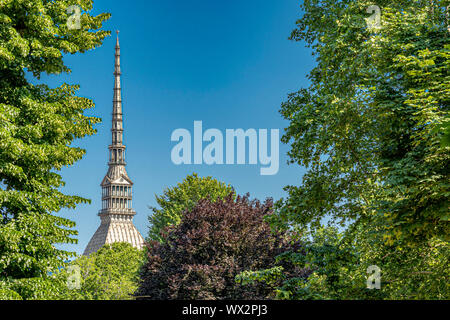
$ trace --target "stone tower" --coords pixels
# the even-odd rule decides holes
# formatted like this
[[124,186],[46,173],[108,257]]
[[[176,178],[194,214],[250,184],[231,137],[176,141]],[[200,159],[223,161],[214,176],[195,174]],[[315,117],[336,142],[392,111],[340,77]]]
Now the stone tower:
[[123,143],[123,133],[122,108],[120,70],[120,50],[118,32],[115,49],[115,65],[114,76],[115,80],[114,87],[112,121],[112,143],[109,147],[109,154],[108,171],[101,183],[102,193],[102,208],[98,214],[101,220],[100,225],[89,242],[83,254],[88,255],[98,250],[101,246],[115,242],[127,242],[138,248],[143,248],[144,239],[132,223],[133,216],[137,213],[132,208],[132,191],[133,183],[127,174],[125,167],[125,146]]

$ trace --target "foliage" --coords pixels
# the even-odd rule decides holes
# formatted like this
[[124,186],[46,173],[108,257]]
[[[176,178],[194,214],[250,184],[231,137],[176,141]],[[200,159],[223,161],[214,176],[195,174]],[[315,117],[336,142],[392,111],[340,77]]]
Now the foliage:
[[284,220],[303,224],[320,225],[320,220],[327,215],[341,223],[370,218],[377,214],[389,224],[385,233],[387,240],[407,238],[413,242],[438,237],[448,237],[449,227],[447,220],[449,188],[449,149],[440,145],[440,135],[434,131],[448,117],[449,87],[449,56],[448,33],[441,1],[431,17],[427,1],[384,1],[382,5],[382,27],[375,31],[369,28],[363,18],[368,5],[366,1],[304,1],[305,15],[297,22],[298,27],[290,37],[295,40],[304,40],[312,47],[318,64],[310,73],[311,87],[290,95],[280,112],[290,122],[282,141],[291,144],[289,155],[292,162],[308,167],[301,186],[288,186],[289,197],[280,213]]
[[[77,240],[72,237],[78,233],[71,228],[75,225],[72,221],[53,215],[62,208],[72,208],[89,200],[77,196],[63,194],[60,190],[64,183],[57,171],[80,160],[86,151],[70,146],[74,139],[95,133],[93,126],[100,119],[83,115],[84,110],[94,107],[93,101],[74,95],[79,86],[64,84],[57,88],[50,88],[44,84],[33,84],[43,73],[54,74],[71,71],[63,62],[63,54],[84,52],[100,45],[109,32],[99,30],[103,21],[109,18],[109,14],[101,14],[95,17],[86,12],[81,16],[81,29],[70,31],[66,25],[68,15],[65,10],[72,2],[60,0],[2,0],[0,4],[0,281],[3,287],[13,284],[23,299],[39,297],[42,286],[51,287],[52,280],[47,274],[56,271],[73,253],[55,248],[54,243],[72,243]],[[92,10],[92,1],[80,0],[76,2],[83,10]],[[19,283],[25,285],[21,290]]]
[[[179,224],[170,227],[163,243],[155,242],[148,245],[147,261],[141,272],[142,283],[136,294],[139,298],[161,299],[265,299],[271,293],[271,289],[259,284],[245,284],[235,280],[236,276],[245,270],[258,270],[264,268],[276,267],[275,256],[286,250],[295,250],[300,252],[301,248],[298,244],[292,243],[286,233],[272,233],[269,225],[263,220],[264,216],[272,214],[272,202],[268,199],[263,205],[258,201],[249,201],[248,196],[234,198],[233,194],[229,194],[225,199],[213,202],[209,199],[201,199],[193,209],[184,213]],[[289,269],[288,265],[283,267]],[[302,270],[292,270],[298,272]]]
[[[290,39],[306,42],[312,48],[318,64],[309,75],[311,86],[289,95],[288,101],[282,104],[281,115],[290,122],[282,141],[291,145],[289,153],[291,161],[308,168],[300,186],[287,186],[288,198],[277,203],[277,214],[271,216],[270,221],[277,228],[311,228],[313,235],[322,234],[323,218],[330,218],[330,222],[347,228],[342,238],[335,236],[329,237],[325,245],[311,243],[306,249],[306,262],[297,259],[295,255],[286,254],[282,257],[296,263],[301,267],[306,263],[312,266],[314,271],[306,282],[287,277],[282,287],[278,288],[281,298],[348,299],[437,299],[448,298],[449,225],[448,221],[449,175],[449,146],[445,143],[450,91],[448,30],[444,12],[449,1],[378,1],[381,10],[381,28],[375,28],[367,24],[365,10],[374,3],[362,0],[332,1],[305,0],[302,6],[304,13]],[[363,289],[368,265],[377,265],[382,269],[384,280],[381,291],[371,292]]]
[[[62,299],[83,300],[118,300],[131,299],[133,294],[138,286],[138,273],[144,259],[144,251],[133,247],[130,243],[119,242],[104,246],[97,251],[88,256],[82,256],[71,263],[72,266],[78,266],[80,269],[80,289],[70,289],[66,286],[64,293],[58,298]],[[57,276],[66,283],[69,276],[73,275],[73,271],[69,272],[66,268]]]
[[181,183],[174,187],[165,189],[161,196],[156,196],[156,200],[161,209],[151,207],[153,214],[148,217],[150,224],[148,240],[163,241],[163,237],[164,229],[169,226],[180,222],[183,214],[186,210],[191,210],[200,199],[208,198],[215,202],[218,199],[223,199],[234,191],[231,186],[210,177],[199,177],[194,173],[185,178]]
[[[133,247],[128,243],[119,242],[109,245],[105,245],[96,252],[88,256],[82,256],[66,265],[68,266],[44,277],[17,279],[12,279],[6,282],[0,282],[0,299],[10,300],[23,298],[41,300],[120,300],[131,299],[138,286],[138,273],[144,261],[144,250],[140,250]],[[79,267],[79,288],[69,286],[69,282],[76,283],[77,272],[73,269]]]
[[61,299],[61,292],[63,292],[65,287],[65,282],[55,274],[51,275],[50,274],[43,277],[26,278],[16,279],[0,280],[0,300],[21,300],[25,299],[30,300],[56,300]]
[[[450,274],[448,267],[450,256],[449,248],[442,240],[433,240],[413,248],[406,246],[388,246],[382,240],[367,236],[368,232],[371,236],[375,230],[369,226],[358,230],[355,238],[351,241],[333,227],[324,227],[316,229],[309,234],[303,234],[304,255],[300,255],[290,252],[285,252],[277,257],[277,261],[288,261],[294,264],[298,269],[307,270],[306,277],[291,276],[281,268],[274,268],[253,272],[244,272],[239,276],[249,283],[257,282],[266,283],[268,287],[272,287],[276,299],[392,299],[450,299],[448,281]],[[367,289],[368,267],[374,265],[381,269],[381,289]]]
[[[4,288],[0,288],[0,300],[22,300],[21,296],[16,292],[10,289],[3,287]],[[2,286],[4,285],[2,282]]]
[[[270,286],[278,285],[274,288],[275,298],[283,300],[290,299],[345,299],[349,290],[342,290],[345,282],[344,278],[350,275],[349,270],[344,267],[353,267],[357,261],[355,253],[352,247],[342,246],[339,244],[343,236],[337,232],[336,228],[320,228],[309,234],[304,232],[302,235],[303,253],[301,254],[287,251],[276,257],[277,262],[290,262],[300,269],[305,270],[303,274],[299,276],[292,276],[286,273],[283,268],[263,270],[249,273],[245,272],[240,275],[246,281],[251,283],[256,282],[265,283]],[[362,281],[360,288],[364,288]]]

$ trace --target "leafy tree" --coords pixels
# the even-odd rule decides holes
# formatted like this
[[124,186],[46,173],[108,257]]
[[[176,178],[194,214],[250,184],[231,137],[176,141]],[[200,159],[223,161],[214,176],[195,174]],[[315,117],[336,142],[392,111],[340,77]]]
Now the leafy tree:
[[[388,241],[407,237],[412,243],[436,237],[448,237],[449,231],[448,217],[449,175],[449,149],[440,145],[441,135],[435,131],[448,118],[449,96],[449,47],[444,1],[379,1],[382,8],[381,29],[370,28],[364,18],[369,2],[360,0],[346,1],[322,1],[308,0],[303,3],[304,15],[297,23],[298,27],[292,32],[291,39],[307,41],[317,58],[317,66],[310,72],[311,86],[291,95],[281,108],[281,114],[290,122],[282,141],[291,144],[290,157],[292,162],[308,167],[301,186],[288,186],[289,197],[281,213],[285,221],[318,226],[323,216],[330,216],[335,221],[343,223],[363,219],[371,219],[377,215],[386,222],[385,236]],[[434,3],[435,11],[429,6]]]
[[[201,199],[193,209],[184,213],[179,224],[171,226],[168,230],[163,243],[155,241],[148,245],[147,260],[140,274],[142,281],[136,295],[141,299],[266,299],[273,289],[257,284],[244,285],[235,280],[236,275],[247,269],[254,270],[269,267],[276,267],[275,256],[286,250],[295,250],[300,252],[301,248],[298,244],[290,242],[287,233],[272,233],[269,225],[264,220],[264,216],[272,214],[272,204],[269,199],[263,204],[257,201],[249,201],[248,196],[238,196],[235,201],[232,193],[224,199],[213,202],[209,199]],[[292,272],[302,272],[293,268]]]
[[[281,256],[301,266],[305,263],[312,264],[314,271],[305,283],[289,276],[279,289],[280,297],[297,298],[363,299],[368,298],[411,299],[440,299],[447,297],[449,246],[448,200],[449,194],[449,146],[445,143],[450,93],[448,27],[445,17],[448,1],[378,1],[381,11],[381,27],[368,24],[366,10],[372,3],[364,0],[332,1],[305,0],[302,5],[304,13],[291,35],[291,40],[304,41],[312,48],[318,64],[309,75],[311,86],[289,95],[288,101],[282,104],[281,113],[290,123],[282,140],[292,146],[289,155],[292,163],[297,163],[308,168],[301,185],[285,187],[289,197],[277,204],[277,213],[269,218],[273,226],[284,228],[297,227],[312,229],[313,235],[321,232],[323,218],[330,217],[330,224],[337,223],[346,228],[345,235],[329,237],[325,246],[313,244],[306,247],[308,260],[303,261],[288,253]],[[380,266],[384,276],[381,291],[369,293],[361,289],[367,276],[366,267],[371,264]],[[322,262],[335,267],[321,269]]]
[[2,280],[0,283],[0,300],[21,300],[25,299],[44,300],[49,300],[60,299],[60,293],[64,290],[65,282],[64,282],[54,274],[49,274],[44,277],[27,278],[13,279],[11,278],[6,281]]
[[381,287],[379,297],[386,299],[449,299],[448,280],[450,276],[450,271],[448,267],[450,260],[450,248],[447,242],[436,237],[426,241],[418,242],[413,246],[406,240],[397,240],[392,244],[383,240],[384,222],[376,224],[372,223],[367,225],[358,227],[354,241],[346,246],[351,245],[356,248],[362,268],[355,269],[354,274],[361,279],[367,279],[366,268],[370,265],[377,265],[381,271]]
[[[84,110],[94,107],[93,101],[75,95],[78,86],[66,84],[53,88],[38,82],[42,73],[57,74],[71,71],[63,62],[63,54],[84,52],[100,45],[109,32],[100,30],[103,21],[109,18],[109,14],[103,13],[95,17],[86,12],[81,15],[80,29],[69,29],[66,23],[69,15],[66,11],[71,1],[55,0],[2,0],[0,4],[0,288],[6,288],[12,279],[22,279],[21,298],[39,298],[49,282],[49,272],[55,272],[73,253],[58,249],[53,244],[76,242],[73,222],[52,214],[63,208],[72,208],[89,200],[73,195],[66,195],[59,190],[64,184],[58,172],[62,167],[72,165],[83,156],[85,150],[70,146],[74,139],[95,133],[93,126],[100,119],[83,115]],[[89,0],[78,0],[76,4],[86,11],[91,10],[94,4]]]
[[[356,235],[351,241],[335,228],[331,227],[324,227],[316,229],[310,233],[303,233],[302,240],[304,254],[300,255],[292,252],[286,252],[276,257],[277,261],[292,262],[299,270],[309,270],[302,276],[289,274],[282,268],[273,268],[251,272],[245,271],[238,276],[246,283],[265,283],[268,287],[272,287],[276,299],[403,299],[449,299],[448,280],[450,273],[448,267],[450,254],[449,249],[445,242],[437,239],[414,247],[395,245],[388,245],[376,236],[376,227],[367,226],[357,230]],[[367,289],[368,267],[374,265],[381,269],[380,289]]]
[[[138,286],[138,272],[144,261],[144,250],[140,250],[127,243],[120,242],[109,245],[105,245],[96,252],[88,256],[82,256],[71,263],[71,266],[78,266],[80,271],[80,288],[69,289],[66,284],[64,292],[58,299],[87,300],[120,300],[131,299],[133,294]],[[65,269],[58,276],[65,284],[72,273]]]
[[[144,261],[144,251],[133,247],[128,243],[119,242],[109,245],[105,245],[96,252],[88,256],[82,256],[67,264],[67,267],[61,267],[59,271],[49,274],[46,278],[28,279],[13,279],[5,283],[0,292],[0,299],[22,299],[22,297],[44,300],[123,300],[130,299],[137,288],[139,279],[138,273]],[[75,287],[77,274],[79,277],[79,288]]]
[[164,229],[169,226],[180,222],[183,214],[186,210],[191,210],[200,199],[208,198],[215,202],[218,199],[223,199],[234,191],[232,187],[211,177],[199,177],[195,172],[185,178],[181,183],[174,187],[165,189],[161,196],[156,196],[156,200],[161,209],[151,207],[153,214],[148,217],[150,224],[148,240],[163,241],[163,237]]
[[[272,287],[276,284],[274,291],[276,299],[332,299],[359,298],[367,298],[368,293],[363,279],[356,279],[354,271],[359,269],[359,264],[355,247],[342,245],[342,235],[333,227],[317,228],[311,233],[302,232],[303,254],[293,252],[285,252],[276,257],[277,261],[285,261],[293,263],[298,268],[308,270],[302,275],[291,276],[282,268],[274,268],[250,272],[246,271],[237,276],[247,283],[265,283]],[[348,281],[351,276],[352,280],[350,286]]]

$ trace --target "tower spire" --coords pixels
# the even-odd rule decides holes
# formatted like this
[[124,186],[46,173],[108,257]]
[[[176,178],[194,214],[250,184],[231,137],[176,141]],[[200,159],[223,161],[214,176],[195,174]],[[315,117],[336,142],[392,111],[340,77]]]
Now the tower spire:
[[112,143],[110,147],[110,163],[119,164],[124,164],[125,158],[125,147],[123,144],[123,127],[122,108],[121,85],[120,55],[119,32],[120,31],[116,31],[117,34],[115,50],[115,56],[114,79],[115,79],[114,86],[113,104],[112,119],[112,126],[111,130],[112,134]]
[[83,254],[88,255],[93,252],[97,251],[102,245],[116,242],[127,242],[138,248],[142,248],[144,241],[143,237],[135,227],[132,221],[133,217],[136,213],[132,208],[132,189],[133,183],[127,174],[125,167],[125,146],[123,143],[123,129],[122,106],[121,87],[120,48],[118,35],[119,31],[116,31],[117,35],[115,50],[114,85],[112,119],[112,142],[109,146],[109,154],[108,171],[101,183],[102,191],[102,208],[98,214],[101,220],[101,224],[89,242]]

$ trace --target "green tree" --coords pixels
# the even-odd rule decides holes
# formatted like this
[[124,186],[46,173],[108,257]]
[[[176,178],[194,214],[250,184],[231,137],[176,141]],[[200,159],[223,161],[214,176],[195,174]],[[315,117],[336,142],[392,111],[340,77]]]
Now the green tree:
[[[449,77],[449,47],[444,1],[380,1],[382,12],[380,29],[368,27],[365,10],[371,3],[362,0],[344,1],[322,1],[308,0],[303,3],[304,15],[297,23],[298,27],[292,32],[291,40],[305,40],[317,57],[317,66],[310,72],[311,86],[291,95],[281,108],[281,113],[290,123],[282,140],[292,145],[289,154],[292,162],[308,167],[301,186],[288,186],[289,197],[281,213],[283,219],[303,224],[319,225],[324,215],[342,223],[363,219],[371,219],[378,214],[386,223],[385,235],[388,240],[408,238],[413,242],[437,237],[447,237],[450,233],[448,221],[449,173],[449,148],[440,145],[441,135],[435,131],[448,117],[450,84]],[[430,3],[435,4],[435,10],[431,10]]]
[[[58,172],[62,167],[72,165],[82,157],[86,150],[70,146],[74,140],[95,133],[93,126],[100,119],[84,115],[85,110],[94,107],[93,101],[76,95],[77,85],[64,84],[54,89],[38,81],[42,73],[57,74],[71,71],[63,62],[63,55],[87,51],[100,45],[109,32],[100,30],[102,23],[111,15],[104,13],[92,17],[87,11],[80,16],[80,29],[69,29],[66,23],[70,14],[65,11],[73,2],[60,0],[1,0],[0,5],[0,288],[5,289],[13,279],[22,279],[21,298],[38,298],[42,296],[49,273],[57,270],[73,253],[58,249],[53,244],[76,242],[73,221],[52,214],[63,208],[72,208],[89,200],[73,195],[66,195],[59,190],[65,184]],[[89,0],[79,0],[75,3],[84,11],[92,10],[93,2]]]
[[[291,262],[299,269],[307,270],[307,276],[293,276],[281,268],[273,268],[251,272],[247,271],[240,274],[239,278],[247,283],[264,282],[268,287],[272,287],[276,299],[381,299],[449,299],[449,289],[448,280],[450,273],[448,266],[450,262],[449,246],[443,241],[437,239],[411,247],[406,245],[402,246],[398,242],[394,245],[387,245],[377,233],[378,226],[363,226],[354,231],[352,240],[345,236],[347,232],[338,232],[336,228],[330,227],[322,227],[302,235],[301,240],[303,246],[304,254],[285,252],[276,258],[277,262]],[[380,270],[380,289],[367,289],[367,281],[370,275],[367,271],[369,266],[377,266]]]
[[247,271],[240,274],[238,278],[250,283],[260,282],[272,286],[277,284],[274,290],[275,298],[283,300],[302,299],[343,299],[350,298],[362,299],[370,297],[371,293],[379,294],[365,290],[365,279],[360,277],[361,262],[357,259],[358,255],[355,246],[347,245],[342,241],[344,235],[332,226],[323,228],[318,228],[311,232],[303,231],[300,238],[303,245],[303,252],[299,254],[294,252],[285,252],[276,257],[277,262],[287,261],[293,263],[297,268],[306,270],[307,278],[303,275],[291,276],[282,268],[274,268],[251,272]]
[[156,196],[156,200],[161,209],[151,207],[153,214],[148,217],[150,223],[148,240],[163,241],[163,237],[164,229],[169,226],[178,224],[181,220],[183,213],[192,209],[200,199],[210,198],[212,202],[218,199],[223,199],[231,193],[234,194],[234,190],[231,186],[210,177],[199,177],[195,172],[185,178],[181,183],[174,187],[165,189],[161,196]]
[[[128,243],[119,242],[109,245],[105,245],[96,252],[88,256],[83,256],[77,259],[70,264],[72,266],[78,266],[80,271],[80,289],[75,288],[71,289],[66,285],[62,295],[57,299],[85,300],[121,300],[132,299],[132,296],[138,287],[138,273],[144,261],[144,251],[133,247]],[[64,270],[58,275],[58,279],[64,280],[63,283],[67,283],[68,277],[74,273]]]
[[[287,186],[288,198],[278,203],[277,215],[270,217],[274,226],[285,228],[296,226],[312,229],[313,234],[320,231],[324,217],[347,228],[342,238],[331,241],[326,248],[335,248],[317,261],[328,261],[337,268],[314,272],[305,284],[309,288],[325,285],[326,291],[316,291],[308,297],[337,298],[407,298],[430,299],[446,297],[448,274],[445,266],[450,258],[448,213],[450,152],[445,142],[445,127],[448,122],[450,89],[449,66],[450,50],[448,24],[445,15],[448,1],[377,1],[381,11],[380,27],[372,25],[366,10],[373,2],[361,0],[333,1],[305,0],[302,5],[304,13],[291,35],[292,40],[305,41],[316,57],[317,65],[309,74],[311,86],[291,94],[281,108],[281,114],[289,123],[282,141],[291,145],[289,153],[291,162],[307,167],[301,186]],[[384,289],[374,295],[360,290],[367,275],[365,267],[372,264],[380,266],[384,275]],[[293,287],[285,293],[291,297],[305,297]],[[335,254],[340,250],[351,251],[350,260]],[[283,258],[297,262],[295,255],[287,254]],[[315,253],[317,245],[307,249]]]

